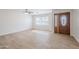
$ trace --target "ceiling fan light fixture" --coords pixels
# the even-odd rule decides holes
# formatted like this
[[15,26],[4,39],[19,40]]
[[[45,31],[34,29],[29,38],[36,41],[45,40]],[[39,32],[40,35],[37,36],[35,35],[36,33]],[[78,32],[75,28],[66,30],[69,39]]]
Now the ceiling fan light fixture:
[[28,9],[25,9],[25,14],[33,14],[33,12]]

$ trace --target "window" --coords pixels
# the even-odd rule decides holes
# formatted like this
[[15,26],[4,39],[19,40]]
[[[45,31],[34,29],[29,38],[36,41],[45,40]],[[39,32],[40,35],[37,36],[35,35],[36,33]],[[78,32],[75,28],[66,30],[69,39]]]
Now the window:
[[48,25],[48,17],[46,16],[38,16],[40,17],[36,17],[36,25]]

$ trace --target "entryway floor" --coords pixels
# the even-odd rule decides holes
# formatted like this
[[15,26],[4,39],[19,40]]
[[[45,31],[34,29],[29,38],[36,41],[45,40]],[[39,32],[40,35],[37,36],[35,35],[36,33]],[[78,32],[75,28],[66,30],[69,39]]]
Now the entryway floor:
[[0,48],[3,49],[78,49],[79,47],[79,43],[77,42],[76,41],[76,40],[68,35],[60,34],[58,34],[48,31],[32,30],[29,30],[28,32],[27,30],[25,31],[15,33],[2,36],[0,36]]

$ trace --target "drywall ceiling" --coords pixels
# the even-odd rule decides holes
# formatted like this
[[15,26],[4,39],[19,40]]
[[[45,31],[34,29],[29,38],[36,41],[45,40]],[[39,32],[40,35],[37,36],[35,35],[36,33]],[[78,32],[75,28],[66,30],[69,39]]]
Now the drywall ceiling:
[[52,13],[52,9],[29,9],[27,10],[34,13],[30,14],[33,15],[44,14]]
[[[52,13],[52,9],[28,9],[28,11],[30,11],[30,12],[34,12],[30,14],[30,15],[48,14],[48,13]],[[25,14],[26,13],[26,9],[1,9],[2,12],[10,12],[10,13],[15,13],[16,12],[16,13]],[[29,14],[28,15],[29,15]]]

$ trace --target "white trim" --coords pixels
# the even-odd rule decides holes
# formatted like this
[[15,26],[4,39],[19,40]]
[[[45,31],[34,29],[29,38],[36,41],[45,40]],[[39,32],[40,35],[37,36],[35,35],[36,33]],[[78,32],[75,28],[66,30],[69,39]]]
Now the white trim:
[[25,29],[17,31],[10,32],[6,33],[0,34],[0,36],[4,36],[9,34],[13,34],[19,32],[25,31],[32,30],[32,28],[28,29]]
[[79,39],[76,35],[72,35],[76,40],[79,44]]

